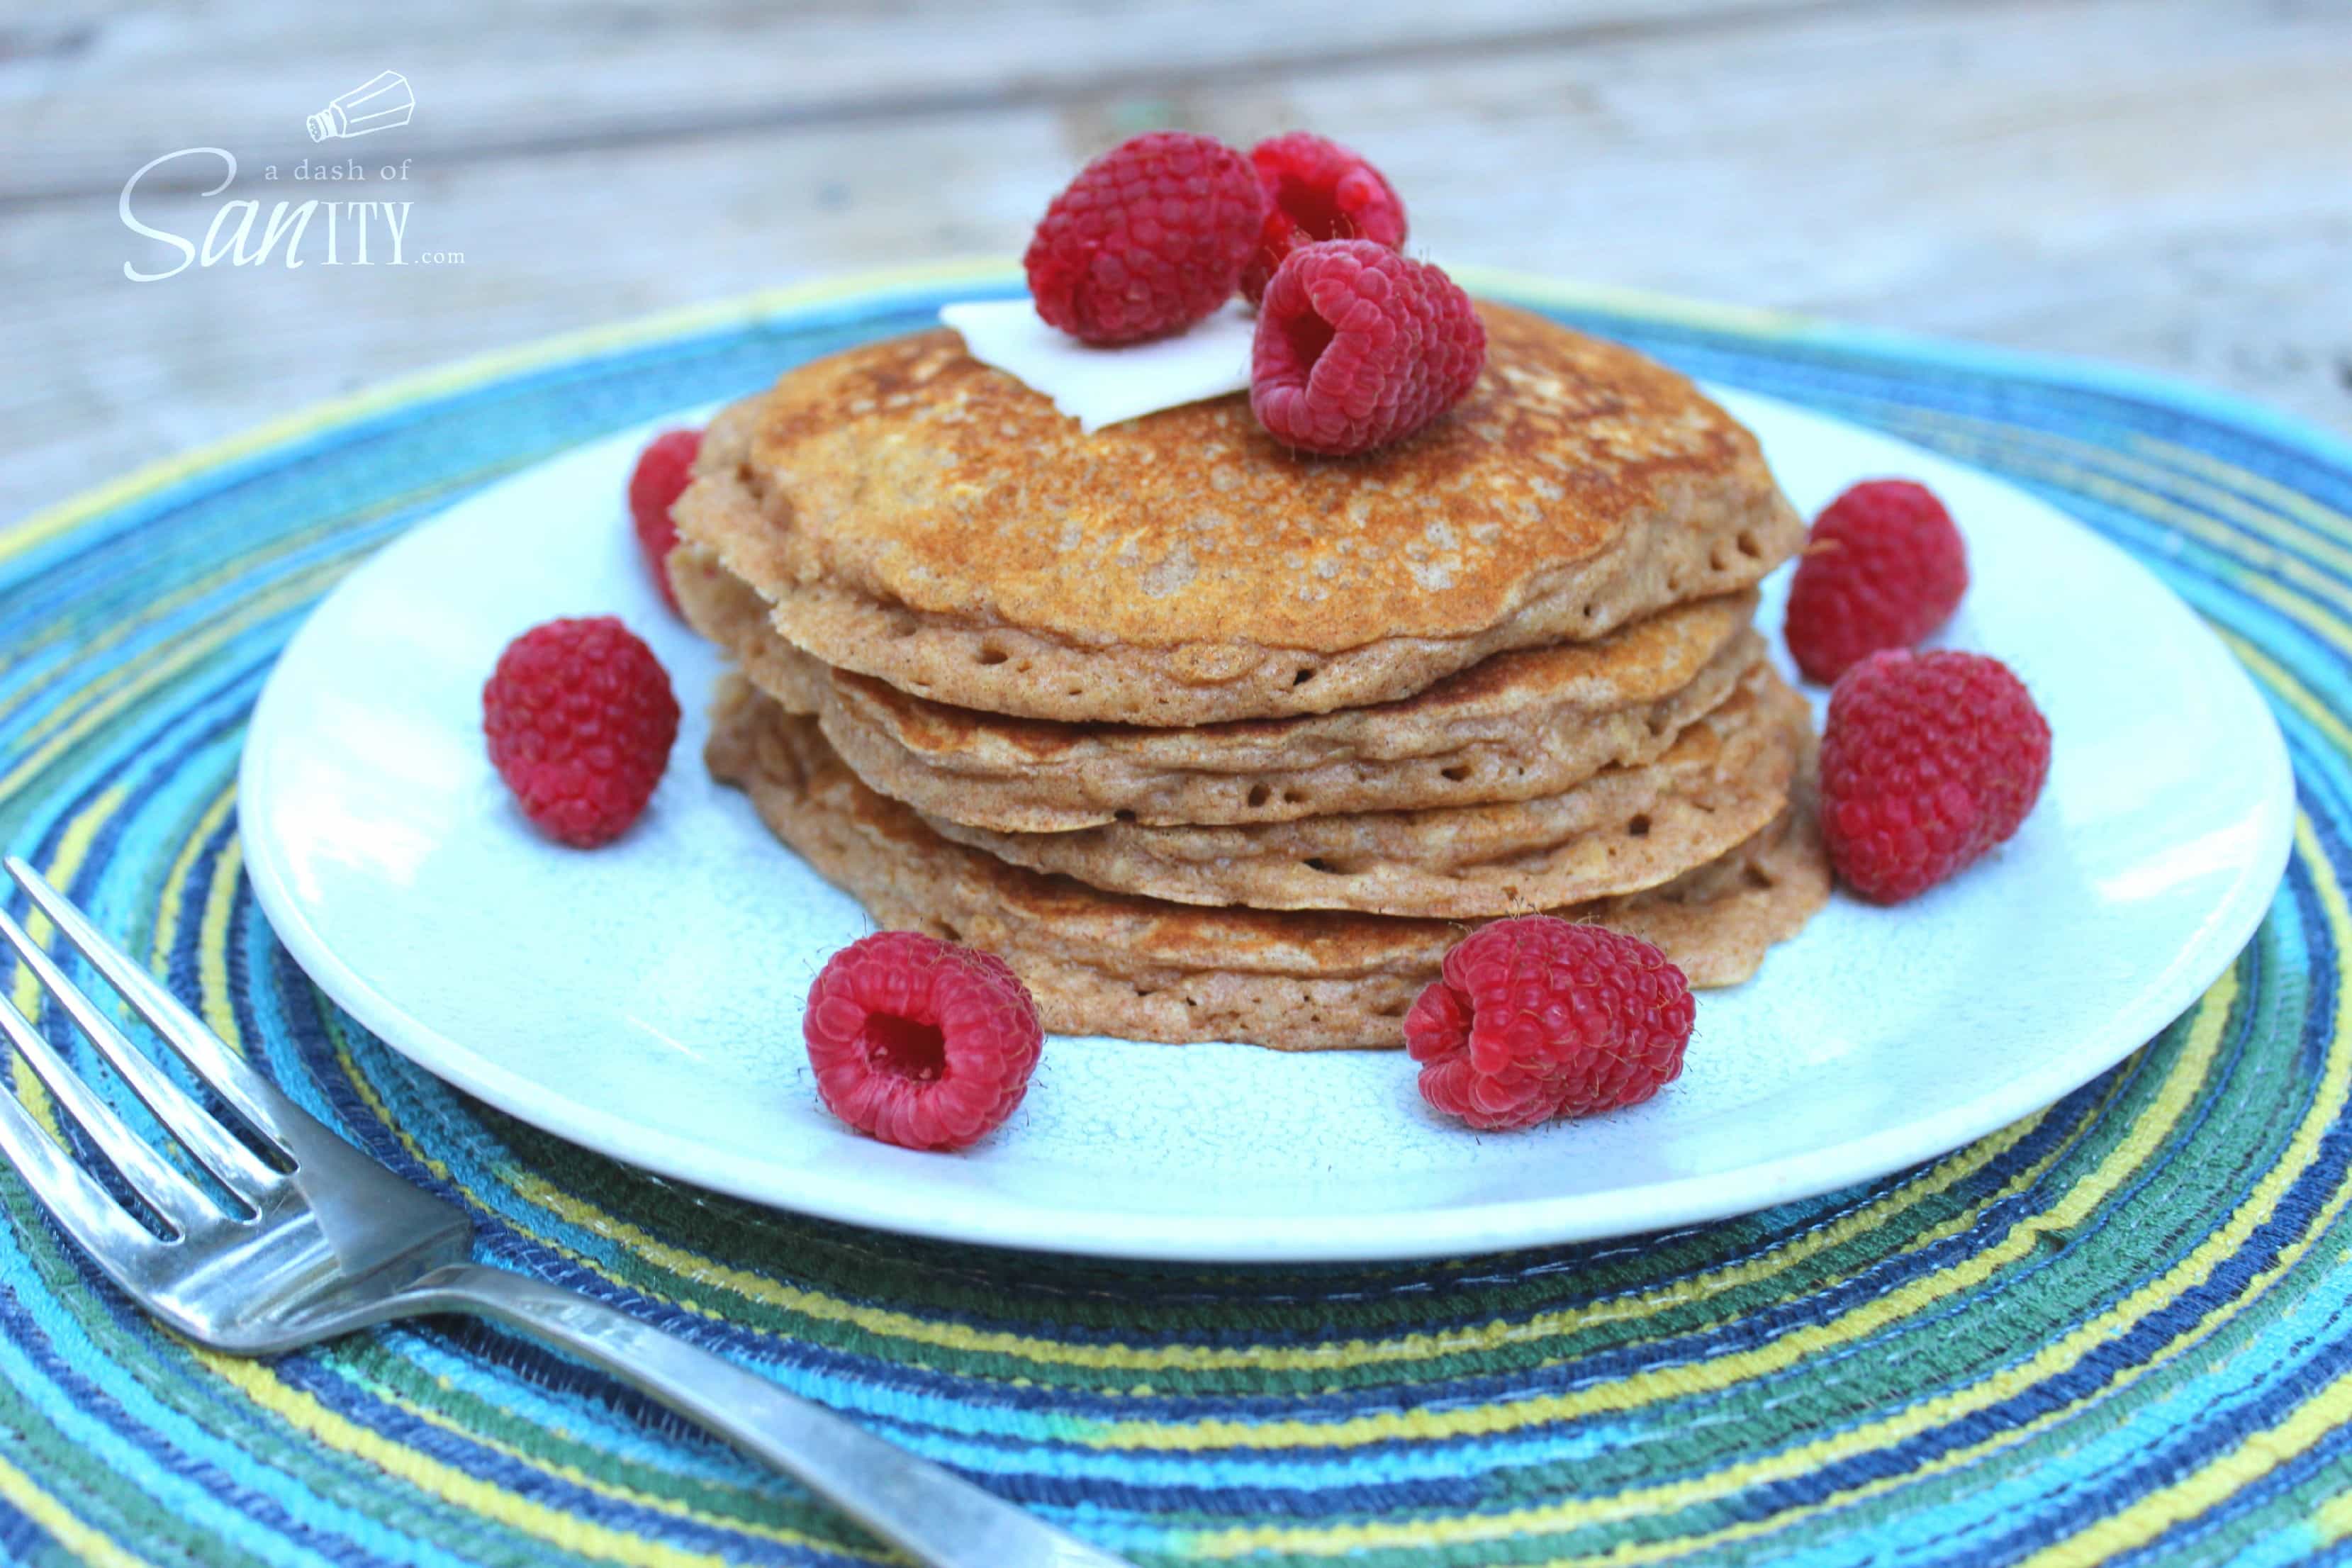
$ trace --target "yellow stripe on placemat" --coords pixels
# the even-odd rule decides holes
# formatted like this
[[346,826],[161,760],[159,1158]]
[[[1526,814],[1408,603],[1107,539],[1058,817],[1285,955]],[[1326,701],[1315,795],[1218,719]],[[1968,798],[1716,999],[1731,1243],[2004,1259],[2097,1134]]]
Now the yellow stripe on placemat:
[[369,1392],[381,1402],[410,1416],[544,1476],[555,1479],[603,1498],[700,1524],[782,1544],[845,1557],[856,1562],[896,1564],[905,1561],[884,1548],[872,1552],[843,1546],[792,1529],[698,1510],[685,1502],[612,1482],[587,1473],[572,1465],[555,1462],[516,1447],[457,1422],[436,1409],[416,1403],[371,1383]]
[[200,1012],[209,1026],[234,1052],[244,1055],[244,1045],[232,996],[227,964],[229,928],[235,905],[235,894],[242,871],[242,841],[233,836],[225,846],[207,888],[199,936]]
[[[44,627],[40,640],[18,645],[24,653],[58,643],[70,644],[72,659],[20,686],[0,701],[0,721],[19,710],[38,705],[55,689],[98,664],[101,658],[156,624],[170,624],[190,606],[253,573],[290,550],[314,543],[320,535],[350,527],[411,504],[425,491],[414,491],[310,528],[233,557],[227,563],[142,601],[138,613],[93,630],[70,615]],[[70,718],[76,710],[69,699],[49,703],[16,731],[17,746],[30,745]],[[307,575],[356,563],[353,545],[302,569]],[[117,660],[110,674],[119,676],[134,666],[129,660]],[[100,681],[78,689],[81,696],[105,688]]]
[[[66,888],[79,872],[100,828],[121,808],[128,792],[129,784],[119,783],[105,789],[68,823],[47,863],[37,868],[53,887]],[[53,1134],[62,1131],[51,1097],[20,1053],[11,1051],[10,1083],[19,1102]],[[18,961],[10,999],[19,1013],[28,1019],[39,1018],[45,994],[30,968]],[[35,942],[46,945],[55,931],[47,917],[35,909],[21,924]]]
[[2326,1500],[2313,1513],[2310,1523],[2317,1546],[2333,1545],[2352,1536],[2352,1489]]
[[2253,498],[2326,532],[2352,537],[2352,515],[2321,505],[2310,497],[2260,474],[2199,450],[2142,433],[2133,432],[2125,437],[2126,446],[2154,454],[2159,462],[2202,474],[2218,483]]
[[265,1363],[220,1353],[190,1344],[190,1354],[249,1402],[329,1448],[366,1462],[427,1495],[567,1552],[650,1568],[724,1568],[727,1559],[719,1553],[694,1552],[582,1519],[499,1488],[390,1438],[329,1408],[314,1395],[285,1384]]
[[1292,1420],[1263,1423],[1212,1421],[1176,1425],[1120,1421],[1097,1429],[1104,1446],[1189,1451],[1224,1448],[1347,1447],[1402,1439],[1425,1441],[1489,1435],[1607,1413],[1622,1413],[1661,1397],[1689,1397],[1775,1373],[1862,1337],[1984,1281],[2007,1264],[2030,1253],[2041,1234],[2072,1227],[2130,1177],[2192,1102],[2210,1060],[2237,984],[2232,970],[2207,994],[2186,1044],[2145,1113],[2140,1131],[2121,1142],[2048,1210],[2027,1217],[2000,1242],[1939,1273],[1918,1279],[1825,1321],[1804,1325],[1762,1346],[1622,1381],[1492,1406],[1386,1412],[1325,1423]]
[[[130,786],[119,782],[107,787],[68,822],[48,860],[37,868],[53,886],[63,889],[78,875],[100,828],[121,806]],[[28,1017],[38,1017],[44,991],[29,967],[18,960],[11,998],[19,1011]],[[47,944],[55,929],[46,915],[34,908],[21,924],[37,943]]]
[[[2163,525],[2226,554],[2253,549],[2269,558],[2254,567],[2234,563],[2225,577],[2231,586],[2292,620],[2306,631],[2341,648],[2352,645],[2352,624],[2341,612],[2343,586],[2320,569],[2291,556],[2286,547],[2266,536],[2254,535],[2179,503],[2144,485],[2088,469],[2060,455],[2030,455],[2023,441],[2000,446],[1997,464],[2004,474],[2063,484],[2069,490]],[[1996,444],[1985,437],[1958,436],[1939,444],[1947,453],[1968,458],[1993,456]],[[2351,556],[2328,542],[2317,541],[2309,547],[2322,553]],[[1942,428],[1953,422],[1939,420],[1932,426],[1916,424],[1899,428]]]
[[2334,710],[2312,692],[2300,679],[2250,641],[2228,628],[2216,626],[2217,635],[2258,679],[2300,717],[2314,725],[2342,755],[2352,755],[2352,731]]
[[2270,1474],[2279,1464],[2304,1452],[2352,1416],[2352,1371],[2347,1371],[2269,1428],[2247,1435],[2237,1446],[2174,1484],[2146,1495],[2128,1509],[2044,1547],[2022,1561],[2022,1568],[2060,1568],[2088,1562],[2105,1562],[2153,1541],[2168,1529],[2227,1501],[2235,1492]]
[[415,403],[470,389],[507,375],[864,294],[957,282],[992,283],[1020,275],[1002,259],[961,258],[814,281],[551,337],[388,382],[362,392],[317,404],[172,458],[157,462],[37,513],[0,535],[0,563],[22,554],[97,517],[213,468],[341,424],[355,422]]
[[[2325,1136],[2352,1097],[2352,990],[2338,1000],[2336,1040],[2317,1093],[2280,1160],[2233,1210],[2229,1221],[2159,1277],[2015,1367],[2006,1368],[1970,1387],[1795,1449],[1688,1481],[1557,1505],[1408,1526],[1378,1525],[1221,1531],[1190,1538],[1186,1548],[1203,1556],[1229,1557],[1270,1551],[1323,1556],[1391,1545],[1452,1543],[1558,1531],[1668,1511],[1810,1470],[1953,1422],[2064,1373],[2129,1322],[2167,1306],[2240,1249],[2315,1157]],[[1633,1563],[1682,1554],[1705,1542],[1750,1539],[1807,1517],[1966,1463],[2046,1427],[2089,1401],[2087,1397],[1925,1465],[1910,1476],[1883,1478],[1795,1511],[1785,1519],[1753,1521],[1705,1537],[1627,1544],[1591,1561]],[[2144,1362],[2120,1372],[2105,1392],[2135,1382],[2193,1347],[2299,1260],[2352,1199],[2352,1186],[2340,1182],[2311,1225],[2231,1301]],[[2307,817],[2298,817],[2297,849],[2313,860],[2321,905],[2337,942],[2352,932],[2341,886],[2327,868]],[[2235,994],[2232,969],[2201,1005],[2182,1057],[2211,1054]],[[2077,1202],[2078,1185],[2062,1204],[2021,1226],[2035,1234],[2077,1224],[2105,1194],[2104,1183],[2088,1203]],[[2163,1138],[2145,1124],[2128,1141],[2143,1157]],[[1952,1272],[1972,1271],[1975,1258]]]
[[[2011,1395],[2077,1360],[2105,1334],[2070,1335],[2022,1366],[2007,1369],[1969,1388],[1874,1423],[1685,1481],[1630,1489],[1606,1497],[1453,1520],[1335,1527],[1253,1527],[1191,1536],[1186,1550],[1211,1558],[1239,1557],[1264,1551],[1322,1556],[1401,1545],[1493,1540],[1515,1534],[1549,1532],[1666,1512],[1789,1478],[1943,1425]],[[1958,1289],[1955,1275],[1974,1282],[1991,1271],[1982,1260],[2030,1253],[2040,1235],[2080,1223],[2162,1140],[2151,1128],[2125,1140],[2099,1170],[2078,1184],[2053,1208],[2026,1218],[2000,1247],[1978,1254],[1947,1272],[1890,1294],[1897,1305],[1885,1318],[1904,1316]],[[1712,1372],[1734,1363],[1734,1377],[1644,1376],[1634,1381],[1669,1384],[1603,1404],[1564,1395],[1540,1401],[1549,1419],[1633,1409],[1656,1400],[1685,1398],[1776,1371],[1836,1342],[1824,1339],[1792,1355],[1779,1352],[1786,1342],[1698,1364]],[[2199,1008],[2180,1057],[2182,1064],[2212,1058],[2237,994],[2233,970]],[[2168,1130],[2203,1075],[2177,1068],[2162,1087],[2148,1116]],[[1623,1545],[1606,1560],[1633,1562],[1678,1554],[1696,1544],[1690,1538]],[[1706,1539],[1735,1540],[1779,1527],[1777,1521],[1755,1521]],[[1872,1483],[1806,1509],[1810,1513],[1851,1500],[1885,1483]]]
[[162,684],[210,657],[221,645],[276,614],[317,595],[327,584],[349,570],[349,563],[336,559],[290,577],[262,596],[240,604],[235,611],[175,642],[168,652],[150,660],[121,666],[112,678],[89,682],[80,691],[103,693],[82,709],[73,721],[22,758],[0,781],[0,799],[16,792],[33,775],[54,762],[72,746]]
[[395,1122],[374,1086],[361,1070],[338,1035],[334,1056],[344,1079],[379,1123],[391,1131],[409,1156],[439,1180],[456,1188],[467,1205],[478,1213],[493,1213],[472,1188],[456,1181],[445,1163],[430,1152],[407,1129]]
[[112,1538],[89,1526],[50,1494],[38,1488],[24,1472],[0,1458],[0,1498],[43,1529],[60,1545],[81,1562],[100,1568],[144,1568],[144,1561],[121,1547]]
[[[1927,1176],[1762,1258],[1638,1293],[1622,1301],[1543,1312],[1517,1323],[1499,1322],[1471,1330],[1307,1347],[1207,1345],[1180,1342],[1144,1346],[1055,1341],[927,1320],[807,1291],[673,1246],[524,1170],[508,1173],[516,1198],[545,1208],[566,1223],[605,1237],[667,1272],[713,1284],[749,1300],[889,1338],[969,1353],[991,1353],[1046,1363],[1119,1372],[1349,1369],[1490,1351],[1500,1346],[1540,1340],[1593,1323],[1638,1316],[1664,1300],[1684,1301],[1759,1282],[1881,1225],[1888,1216],[1963,1181],[2023,1137],[2044,1113],[2036,1113],[1950,1157]],[[1964,1215],[1923,1233],[1907,1251],[1967,1227]],[[2030,1182],[2058,1156],[2056,1151],[2013,1177],[2004,1191]],[[614,1278],[594,1259],[565,1247],[566,1254],[605,1279]],[[669,1304],[715,1318],[722,1315],[698,1302],[673,1300]]]
[[[183,914],[184,885],[205,843],[218,831],[236,805],[236,791],[233,784],[223,787],[201,814],[171,863],[160,893],[151,946],[151,969],[168,965],[170,952],[177,943]],[[217,883],[216,866],[212,883]]]
[[[2189,461],[2198,455],[2174,447],[2181,460],[2178,466],[2052,431],[2024,428],[1946,410],[1905,409],[1884,412],[1879,417],[1885,428],[1906,436],[1953,434],[1975,455],[1998,453],[2000,468],[2018,468],[2013,453],[2025,450],[2042,454],[2047,463],[2035,470],[2044,478],[2061,479],[2074,493],[2094,496],[2140,516],[2182,526],[2195,524],[2199,536],[2221,548],[2257,545],[2272,551],[2281,549],[2280,534],[2342,570],[2352,570],[2352,518],[2305,501],[2293,521],[2266,511],[2230,482],[2232,478],[2252,478],[2226,465]],[[2244,526],[2216,531],[2208,519],[2184,510],[2177,500],[2146,486],[2158,486],[2211,510],[2212,517]]]
[[[2352,1372],[2299,1405],[2285,1420],[2246,1439],[2183,1479],[2072,1537],[2101,1558],[2150,1542],[2172,1524],[2216,1506],[2273,1468],[2283,1457],[2306,1449],[2318,1436],[2344,1424],[2352,1406]],[[2322,1089],[2295,1140],[2299,1149],[2307,1136],[2313,1144],[2335,1120],[2335,1110],[2321,1114],[2331,1093],[2340,1104],[2352,1052],[2352,986],[2339,985]],[[2333,865],[2326,860],[2305,816],[2297,813],[2297,851],[2311,864],[2314,892],[2326,921],[2334,952],[2342,952],[2352,939],[2352,910]],[[2269,1283],[2303,1257],[2352,1200],[2352,1182],[2342,1182],[2296,1239],[2230,1301],[2228,1310],[2242,1310]],[[2287,1184],[2279,1177],[2288,1163],[2284,1159],[2255,1191],[2267,1197],[2260,1218],[2266,1218]],[[2046,1566],[2084,1557],[2062,1541],[2028,1560]]]

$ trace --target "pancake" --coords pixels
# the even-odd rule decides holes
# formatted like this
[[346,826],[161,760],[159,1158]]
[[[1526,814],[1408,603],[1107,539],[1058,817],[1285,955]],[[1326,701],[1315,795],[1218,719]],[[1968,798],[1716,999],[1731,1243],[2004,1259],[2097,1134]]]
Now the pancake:
[[[1239,1040],[1285,1049],[1398,1047],[1403,1016],[1467,926],[1458,922],[1349,913],[1209,909],[1099,891],[1066,878],[1042,876],[940,838],[911,810],[865,787],[829,749],[814,720],[790,715],[738,677],[721,684],[706,757],[714,777],[746,790],[765,824],[819,872],[860,900],[878,924],[972,943],[1003,955],[1030,987],[1050,1030],[1169,1041]],[[1734,984],[1754,973],[1769,946],[1795,933],[1828,898],[1829,869],[1805,789],[1785,815],[1733,852],[1643,895],[1559,910],[1655,942],[1700,987]]]
[[1059,834],[1001,834],[928,818],[940,835],[1040,872],[1069,876],[1097,888],[1187,903],[1278,910],[1321,909],[1448,918],[1493,918],[1633,892],[1664,882],[1749,838],[1784,809],[1801,757],[1811,741],[1808,706],[1767,665],[1758,664],[1729,700],[1686,728],[1654,763],[1607,770],[1559,795],[1528,801],[1418,812],[1337,815],[1243,826],[1144,826],[1122,824]]
[[1334,710],[1405,698],[1499,651],[1592,638],[1672,604],[1745,590],[1799,547],[1804,527],[1775,486],[1753,437],[1681,377],[1637,353],[1512,309],[1483,305],[1490,352],[1479,382],[1450,415],[1408,442],[1354,458],[1314,458],[1283,448],[1256,426],[1241,394],[1171,409],[1085,436],[1043,395],[971,358],[944,328],[862,346],[793,370],[770,391],[730,406],[706,429],[694,482],[672,511],[680,531],[765,599],[775,631],[818,659],[944,703],[1022,717],[1174,726]]
[[1656,759],[1685,727],[1720,702],[1763,655],[1763,640],[1748,626],[1756,598],[1747,592],[1672,607],[1594,641],[1497,655],[1396,703],[1278,720],[1235,721],[1186,730],[1017,719],[930,702],[868,677],[832,669],[789,644],[768,625],[763,600],[698,546],[682,546],[669,558],[671,579],[689,623],[733,656],[751,679],[793,711],[814,714],[830,742],[869,785],[944,820],[1002,832],[1059,833],[1121,821],[1157,826],[1282,822],[1318,814],[1422,809],[1533,798],[1559,793],[1610,766],[1635,766]]

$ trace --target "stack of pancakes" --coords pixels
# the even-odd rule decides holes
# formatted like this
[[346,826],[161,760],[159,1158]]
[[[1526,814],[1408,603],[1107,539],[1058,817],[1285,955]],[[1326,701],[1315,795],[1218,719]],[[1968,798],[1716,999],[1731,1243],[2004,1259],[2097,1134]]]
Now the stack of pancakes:
[[1176,1041],[1232,1038],[1286,1048],[1397,1046],[1409,1005],[1471,924],[1539,910],[1592,921],[1657,942],[1699,985],[1738,982],[1825,900],[1829,878],[1807,795],[1812,743],[1806,704],[1764,662],[1753,585],[1803,538],[1749,434],[1678,376],[1635,353],[1516,310],[1483,306],[1490,349],[1480,384],[1446,420],[1402,446],[1350,459],[1307,459],[1273,443],[1237,395],[1084,435],[1041,395],[975,360],[943,329],[861,347],[797,369],[709,426],[668,568],[687,617],[737,663],[719,696],[707,760],[716,777],[746,789],[770,828],[887,926],[919,930],[995,951],[1028,983],[1049,1029]]

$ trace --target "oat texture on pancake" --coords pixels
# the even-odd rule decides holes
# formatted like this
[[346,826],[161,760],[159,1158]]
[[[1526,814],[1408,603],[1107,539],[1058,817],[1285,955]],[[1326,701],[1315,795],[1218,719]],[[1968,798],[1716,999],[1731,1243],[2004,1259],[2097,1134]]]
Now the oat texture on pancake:
[[[1098,889],[1070,878],[1043,875],[943,838],[910,809],[866,787],[830,749],[814,721],[787,711],[738,677],[725,679],[715,708],[707,760],[714,777],[744,789],[767,826],[818,871],[863,902],[877,921],[981,946],[1003,957],[1030,988],[1051,1031],[1171,1042],[1237,1040],[1292,1050],[1400,1047],[1404,1014],[1466,929],[1463,922],[1343,911],[1281,911],[1188,905]],[[1807,790],[1800,784],[1784,811],[1733,850],[1643,893],[1556,910],[1654,942],[1701,987],[1736,984],[1753,974],[1769,946],[1794,934],[1828,898],[1829,874]]]
[[1783,810],[1810,737],[1810,715],[1801,699],[1760,664],[1729,699],[1684,729],[1662,755],[1643,765],[1611,767],[1557,795],[1524,801],[1416,811],[1329,814],[1259,826],[1148,826],[1122,823],[1066,833],[1003,834],[931,818],[933,830],[1017,865],[1071,876],[1096,887],[1185,902],[1276,910],[1332,909],[1455,918],[1488,917],[1534,911],[1635,891],[1664,882],[1747,839]]
[[945,704],[1026,718],[1172,726],[1328,711],[1403,699],[1499,651],[1593,639],[1673,604],[1745,590],[1794,551],[1803,531],[1748,432],[1676,374],[1631,351],[1507,307],[1481,306],[1488,344],[1484,372],[1453,411],[1406,441],[1355,458],[1314,459],[1283,447],[1256,425],[1238,395],[1166,410],[1087,435],[1036,391],[972,358],[945,329],[866,345],[801,367],[718,416],[705,434],[695,481],[674,510],[681,537],[761,595],[775,633],[821,661]]
[[746,676],[790,710],[817,716],[828,741],[870,785],[940,819],[1000,832],[1053,833],[1126,822],[1155,826],[1270,823],[1328,814],[1472,805],[1557,795],[1602,770],[1652,762],[1694,721],[1720,703],[1763,658],[1751,591],[1674,606],[1597,639],[1500,654],[1399,701],[1319,714],[1172,728],[1025,719],[935,702],[866,676],[829,667],[795,647],[769,625],[764,600],[696,545],[670,558],[678,599],[690,623],[731,656]]

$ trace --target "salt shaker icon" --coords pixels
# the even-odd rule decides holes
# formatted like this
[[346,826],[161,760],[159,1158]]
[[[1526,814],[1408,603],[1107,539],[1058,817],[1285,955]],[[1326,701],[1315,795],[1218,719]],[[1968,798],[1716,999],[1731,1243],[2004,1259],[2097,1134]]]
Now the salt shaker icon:
[[325,109],[306,118],[306,126],[312,142],[359,136],[408,125],[415,108],[414,93],[405,76],[387,70],[332,100]]

